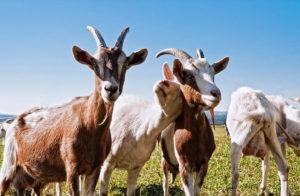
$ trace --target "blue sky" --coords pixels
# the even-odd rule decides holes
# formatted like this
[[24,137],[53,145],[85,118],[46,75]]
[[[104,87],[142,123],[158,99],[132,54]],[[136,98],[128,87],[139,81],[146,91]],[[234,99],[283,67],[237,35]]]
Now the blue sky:
[[128,56],[132,51],[146,47],[150,51],[146,62],[133,68],[128,71],[124,87],[124,94],[133,94],[152,100],[153,96],[152,88],[154,83],[161,78],[161,66],[164,61],[173,62],[173,57],[163,57],[156,60],[155,55],[160,49],[172,47],[183,49],[194,56],[196,48],[202,48],[208,61],[212,63],[226,56],[231,58],[227,69],[223,72],[216,76],[216,83],[221,90],[223,99],[217,110],[226,110],[230,101],[230,94],[240,86],[248,86],[260,89],[269,94],[280,94],[287,97],[300,96],[300,1],[180,1],[51,1],[17,1],[1,1],[0,8],[0,113],[18,113],[34,106],[46,106],[65,102],[77,96],[90,94],[94,87],[94,79],[92,73],[87,67],[76,62],[73,58],[71,51],[72,45],[77,45],[92,53],[96,50],[94,39],[86,30],[87,25],[96,26],[101,32],[108,45],[113,46],[117,37],[122,29],[127,26],[131,28],[124,44],[124,50]]

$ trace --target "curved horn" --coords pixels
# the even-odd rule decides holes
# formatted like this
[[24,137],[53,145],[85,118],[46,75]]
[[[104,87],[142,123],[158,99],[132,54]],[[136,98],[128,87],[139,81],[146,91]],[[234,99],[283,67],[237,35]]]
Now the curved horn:
[[156,54],[156,58],[158,58],[163,55],[170,54],[168,55],[172,55],[178,58],[182,61],[183,60],[185,62],[189,59],[193,58],[189,55],[189,54],[182,50],[173,48],[168,48],[170,49],[166,49],[162,50]]
[[107,48],[106,44],[103,38],[97,29],[91,26],[87,26],[87,30],[90,31],[94,38],[96,42],[98,48],[103,47],[103,48]]
[[197,56],[199,59],[204,58],[205,58],[204,55],[203,51],[200,49],[196,49]]
[[121,33],[119,36],[115,45],[116,48],[122,49],[124,40],[126,36],[129,31],[129,27],[126,27]]

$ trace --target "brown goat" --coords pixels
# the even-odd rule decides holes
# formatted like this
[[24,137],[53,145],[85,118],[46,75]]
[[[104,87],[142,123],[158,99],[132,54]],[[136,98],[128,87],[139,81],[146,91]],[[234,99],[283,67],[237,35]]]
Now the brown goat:
[[[206,110],[210,110],[214,119],[213,108],[217,106],[221,100],[221,92],[214,81],[214,76],[222,71],[226,68],[229,61],[229,57],[225,57],[220,61],[210,65],[206,59],[201,49],[196,49],[197,57],[193,58],[186,52],[182,50],[173,48],[169,48],[160,51],[156,56],[159,57],[167,54],[177,57],[173,64],[173,73],[178,81],[184,86],[189,86],[183,90],[184,100],[182,114],[177,118],[175,122],[168,126],[161,134],[161,143],[163,153],[162,164],[164,174],[163,183],[164,196],[169,196],[168,172],[171,171],[174,183],[177,173],[180,172],[184,189],[186,195],[198,195],[200,186],[202,185],[207,169],[209,160],[215,148],[214,137],[210,126],[204,112]],[[201,100],[194,100],[189,92],[184,92],[189,90],[193,89],[201,94]],[[196,173],[195,178],[193,183],[193,173]],[[170,75],[173,75],[169,69]]]
[[[194,100],[189,98],[186,95],[183,101],[183,109],[182,114],[178,116],[175,122],[174,136],[175,148],[175,154],[179,163],[179,170],[184,189],[186,195],[199,195],[199,190],[203,183],[208,167],[208,162],[210,159],[215,148],[214,138],[213,133],[207,118],[204,113],[201,109],[201,106],[194,105]],[[195,178],[193,181],[193,175],[195,172]],[[188,92],[185,92],[184,95],[189,94]]]
[[81,63],[86,65],[95,72],[95,91],[89,96],[76,98],[72,101],[64,105],[51,108],[40,108],[29,111],[22,114],[15,120],[8,134],[4,152],[4,159],[0,176],[0,194],[4,195],[11,182],[13,181],[19,195],[23,195],[26,187],[30,186],[34,187],[36,194],[40,196],[40,189],[45,184],[51,182],[67,181],[68,188],[70,195],[79,195],[78,184],[79,175],[83,175],[86,177],[85,184],[86,195],[93,195],[98,178],[101,166],[107,155],[110,150],[111,144],[111,138],[109,130],[114,103],[122,91],[126,71],[132,65],[143,63],[147,55],[147,49],[143,49],[137,52],[132,53],[128,58],[122,50],[124,39],[129,29],[128,27],[122,32],[113,48],[108,48],[99,32],[95,28],[88,26],[88,30],[92,33],[97,43],[98,48],[96,54],[92,55],[76,46],[73,47],[73,53],[76,60]]

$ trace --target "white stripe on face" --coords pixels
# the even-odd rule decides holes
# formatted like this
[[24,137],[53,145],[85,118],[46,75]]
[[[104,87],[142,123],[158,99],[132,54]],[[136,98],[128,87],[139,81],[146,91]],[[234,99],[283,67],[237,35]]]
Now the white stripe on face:
[[190,71],[193,75],[195,79],[195,81],[199,90],[203,96],[205,104],[209,106],[215,106],[219,103],[220,99],[220,97],[218,98],[214,97],[211,92],[214,91],[219,91],[219,88],[215,85],[214,80],[214,72],[213,68],[209,65],[207,61],[205,59],[203,60],[196,60],[192,63],[195,63],[193,64],[188,63],[184,65],[185,69]]

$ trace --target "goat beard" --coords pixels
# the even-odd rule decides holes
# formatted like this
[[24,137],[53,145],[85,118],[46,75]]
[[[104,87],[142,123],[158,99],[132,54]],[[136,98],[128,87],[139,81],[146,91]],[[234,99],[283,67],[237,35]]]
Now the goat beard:
[[215,128],[215,115],[213,107],[212,109],[208,110],[210,111],[211,119],[213,126],[214,130]]

